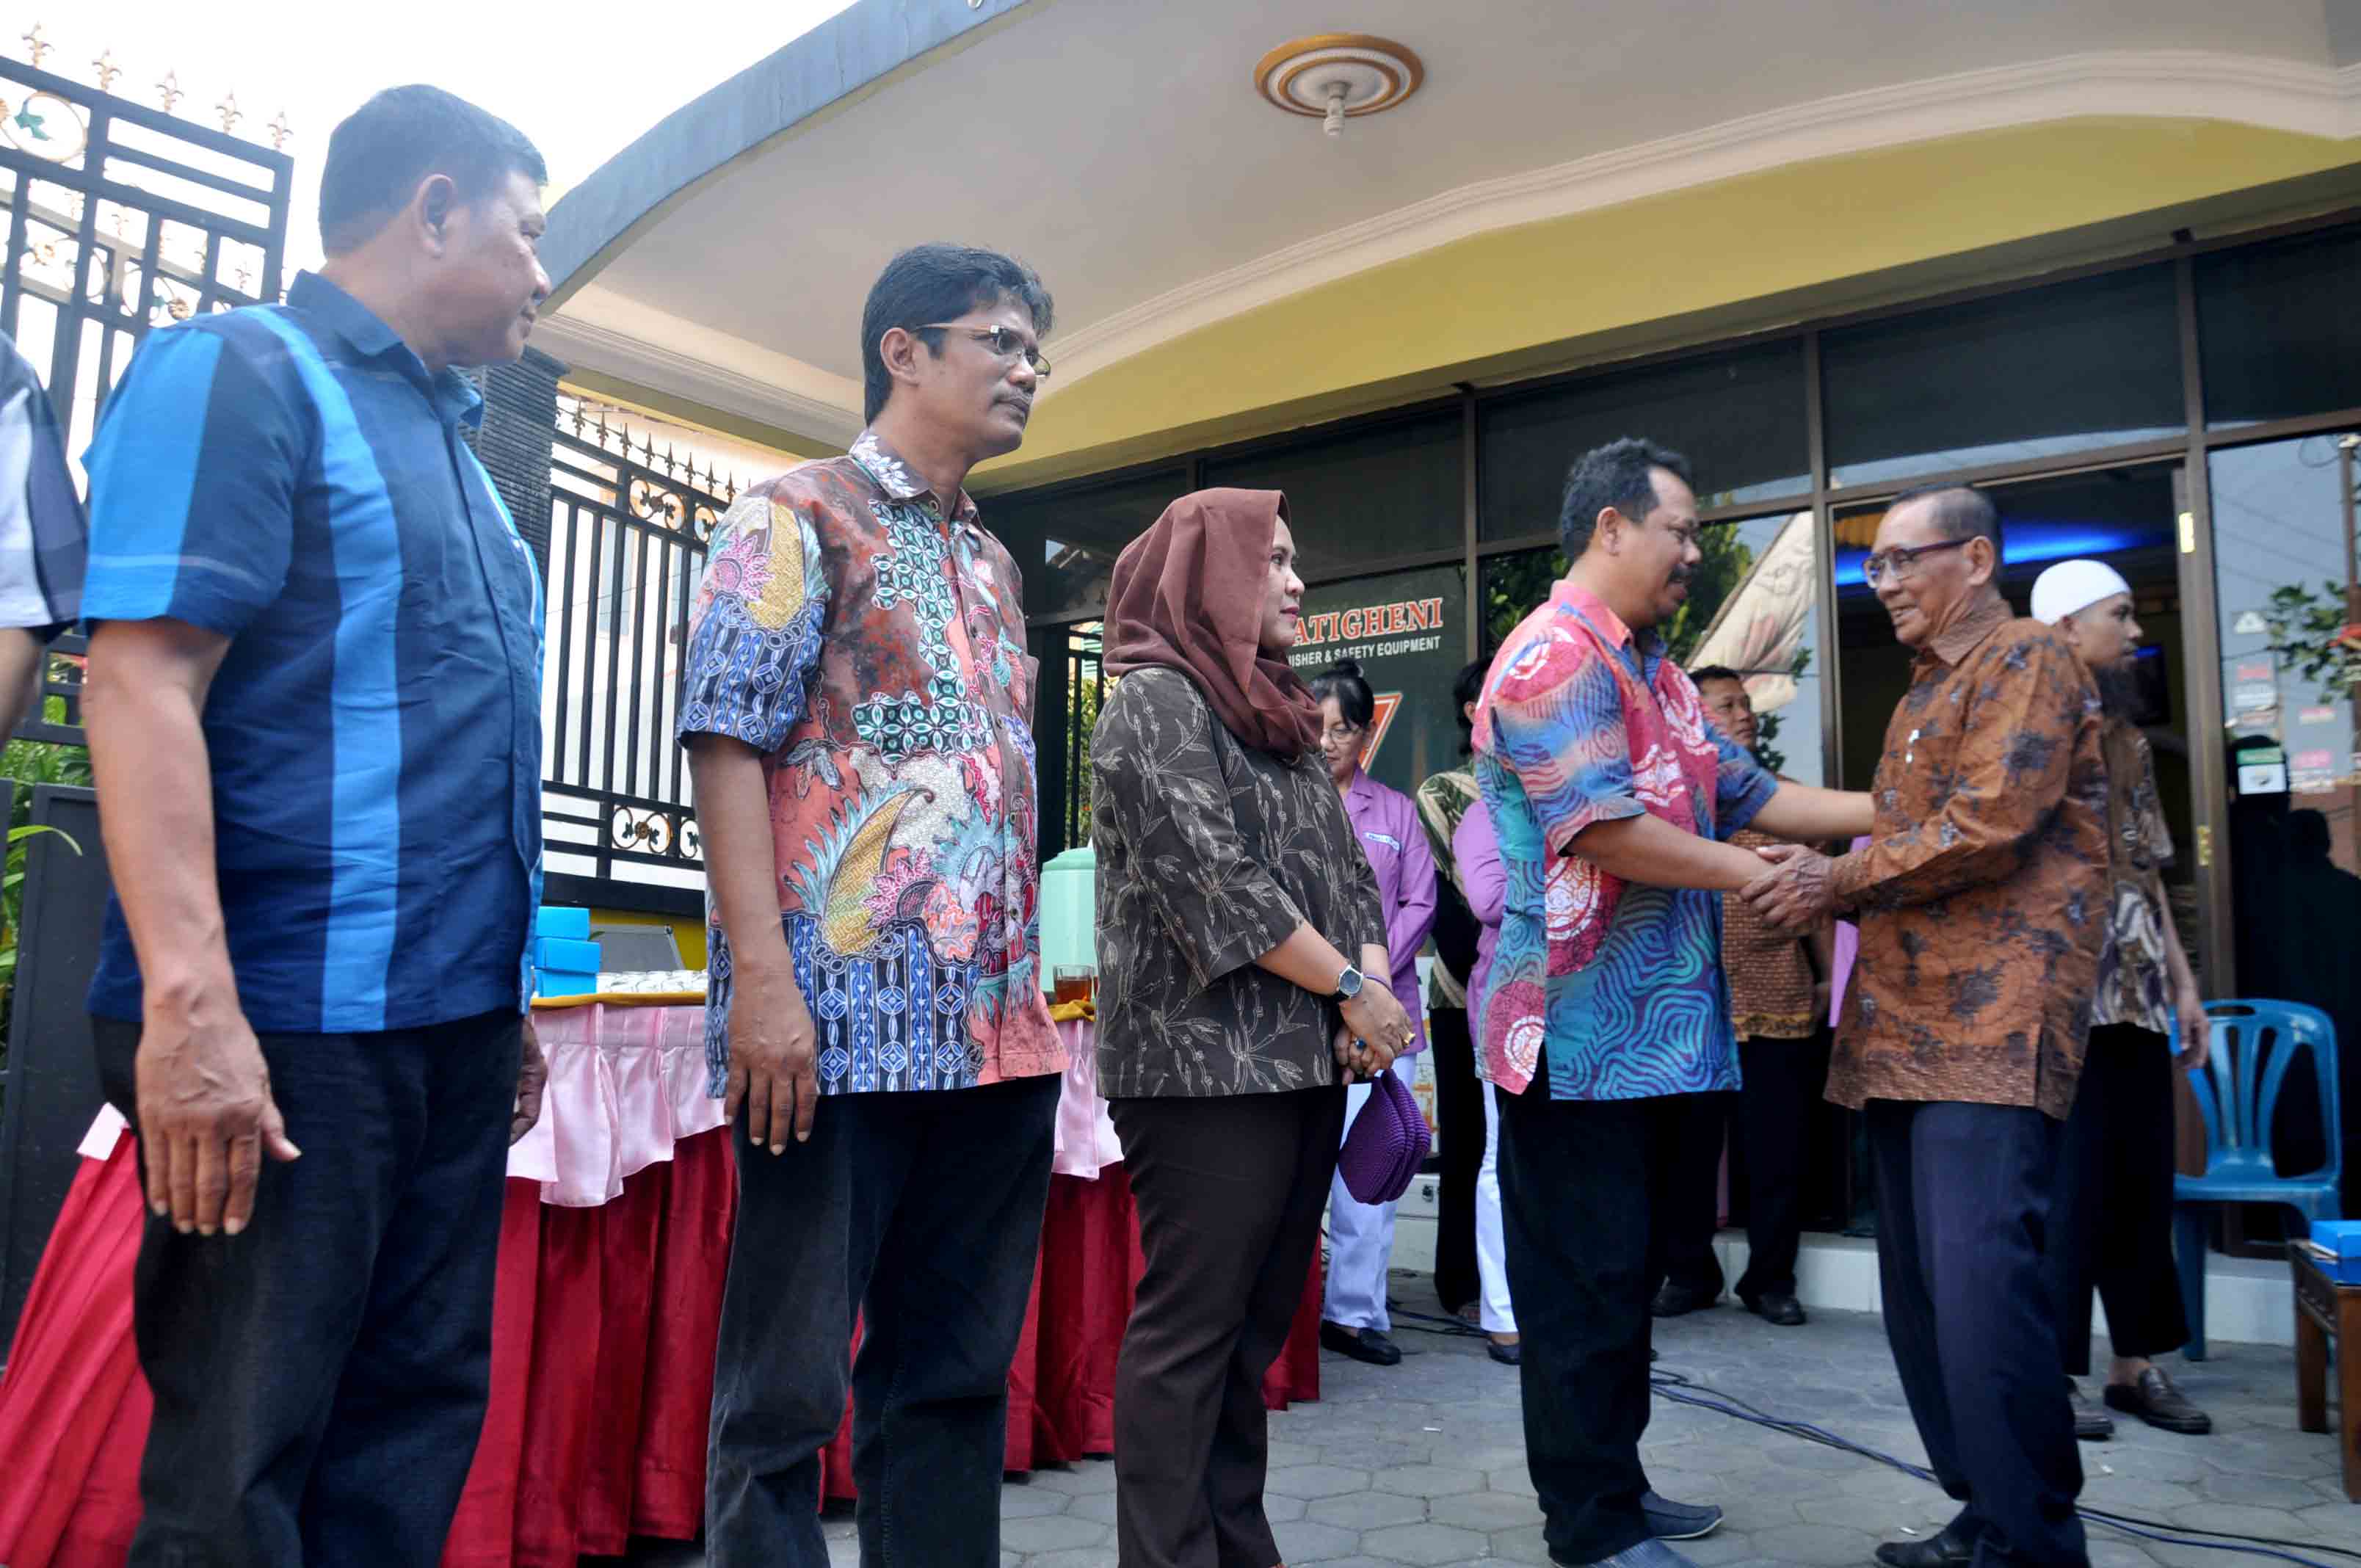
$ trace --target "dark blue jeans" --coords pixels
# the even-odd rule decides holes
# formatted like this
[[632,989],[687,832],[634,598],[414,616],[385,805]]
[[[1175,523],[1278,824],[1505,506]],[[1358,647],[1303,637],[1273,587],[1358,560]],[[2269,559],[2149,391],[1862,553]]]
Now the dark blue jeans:
[[[824,1568],[830,1562],[818,1520],[821,1451],[840,1429],[849,1384],[854,1402],[853,1472],[863,1568],[998,1568],[999,1493],[1005,1453],[1006,1379],[1031,1290],[1048,1188],[1060,1077],[1050,1074],[973,1090],[833,1095],[818,1104],[810,1139],[774,1157],[732,1127],[740,1197],[717,1351],[709,1443],[706,1560],[716,1568]],[[860,1354],[848,1372],[848,1345],[857,1314],[863,1324]]]
[[1977,1561],[2072,1568],[2088,1563],[2084,1529],[2073,1508],[2083,1481],[2059,1354],[2054,1299],[2045,1269],[2045,1246],[2064,1126],[2031,1108],[1972,1103],[1872,1101],[1866,1108],[1879,1208],[1878,1245],[1885,1323],[1901,1380],[1937,1479],[1965,1508],[1951,1528],[1977,1544]]
[[[273,1095],[302,1157],[288,1164],[264,1159],[252,1223],[238,1237],[184,1235],[149,1215],[135,1274],[135,1332],[156,1408],[139,1479],[144,1515],[128,1556],[132,1568],[285,1568],[337,1563],[435,1568],[474,1454],[489,1393],[492,1302],[509,1130],[520,1063],[520,1014],[511,1010],[425,1028],[362,1035],[261,1036]],[[93,1019],[100,1080],[111,1102],[133,1116],[138,1025]]]

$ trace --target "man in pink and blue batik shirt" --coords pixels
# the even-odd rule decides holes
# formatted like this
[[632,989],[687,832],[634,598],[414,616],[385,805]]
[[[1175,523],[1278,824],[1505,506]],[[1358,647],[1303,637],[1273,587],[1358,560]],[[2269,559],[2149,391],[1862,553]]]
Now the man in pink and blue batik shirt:
[[1872,817],[1868,798],[1780,783],[1708,722],[1696,690],[1653,630],[1686,600],[1700,526],[1684,458],[1629,438],[1585,454],[1570,471],[1559,526],[1569,573],[1505,642],[1488,674],[1475,722],[1476,773],[1508,879],[1501,930],[1479,1005],[1482,1049],[1502,1113],[1499,1168],[1509,1277],[1524,1343],[1521,1367],[1529,1461],[1554,1563],[1643,1568],[1686,1563],[1664,1541],[1700,1537],[1719,1526],[1720,1509],[1667,1502],[1650,1489],[1637,1453],[1648,1413],[1649,1300],[1661,1278],[1662,1243],[1652,1217],[1673,1161],[1684,1157],[1688,1096],[1738,1087],[1735,1039],[1719,955],[1721,896],[1767,876],[1762,858],[1720,841],[1750,823],[1784,838],[1820,839],[1862,831]]

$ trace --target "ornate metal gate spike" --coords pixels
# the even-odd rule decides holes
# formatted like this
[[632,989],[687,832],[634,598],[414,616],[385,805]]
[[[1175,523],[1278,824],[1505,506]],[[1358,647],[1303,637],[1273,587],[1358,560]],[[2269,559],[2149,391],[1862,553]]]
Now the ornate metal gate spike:
[[111,93],[114,81],[122,73],[121,68],[114,64],[111,47],[91,62],[101,91]]
[[44,25],[36,21],[27,31],[20,36],[27,48],[30,62],[37,69],[40,69],[45,57],[54,47],[43,38]]
[[236,123],[245,116],[237,105],[234,90],[225,93],[225,98],[217,103],[215,107],[221,121],[223,130],[225,134],[234,132]]
[[269,123],[268,129],[274,150],[283,150],[287,142],[291,137],[291,126],[283,105],[273,120]]
[[175,114],[178,101],[186,93],[178,84],[176,70],[169,71],[155,83],[164,112],[168,115]]

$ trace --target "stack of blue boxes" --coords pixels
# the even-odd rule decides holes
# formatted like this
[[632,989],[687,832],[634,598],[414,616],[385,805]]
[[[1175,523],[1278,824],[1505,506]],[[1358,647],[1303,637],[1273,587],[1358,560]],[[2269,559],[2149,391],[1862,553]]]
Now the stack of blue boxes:
[[541,906],[536,916],[533,957],[536,976],[535,995],[549,998],[590,994],[598,991],[601,949],[589,937],[589,911],[577,907]]

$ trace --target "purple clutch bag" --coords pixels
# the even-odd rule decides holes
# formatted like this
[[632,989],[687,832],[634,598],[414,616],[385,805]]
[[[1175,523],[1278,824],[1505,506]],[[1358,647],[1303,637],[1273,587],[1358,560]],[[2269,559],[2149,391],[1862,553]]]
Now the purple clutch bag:
[[1371,1085],[1372,1093],[1343,1139],[1337,1168],[1351,1196],[1364,1204],[1380,1204],[1397,1201],[1407,1189],[1431,1146],[1428,1126],[1410,1088],[1392,1070],[1379,1073]]

